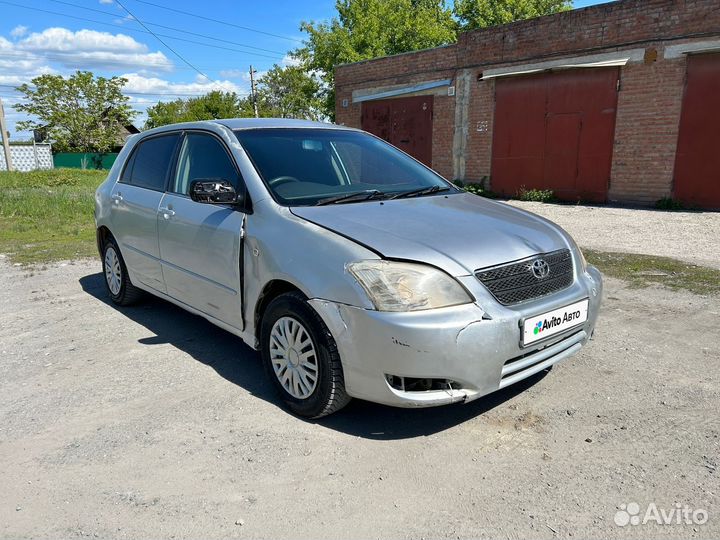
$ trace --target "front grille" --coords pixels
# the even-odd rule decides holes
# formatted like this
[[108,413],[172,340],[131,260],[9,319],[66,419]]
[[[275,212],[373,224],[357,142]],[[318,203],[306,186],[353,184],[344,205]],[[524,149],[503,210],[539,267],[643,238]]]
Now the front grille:
[[[542,297],[567,288],[572,284],[574,275],[572,258],[569,249],[557,251],[533,256],[523,260],[483,269],[476,271],[475,275],[501,304],[506,305],[515,304]],[[533,264],[539,260],[544,260],[547,264],[549,271],[545,277],[537,277],[533,271]]]

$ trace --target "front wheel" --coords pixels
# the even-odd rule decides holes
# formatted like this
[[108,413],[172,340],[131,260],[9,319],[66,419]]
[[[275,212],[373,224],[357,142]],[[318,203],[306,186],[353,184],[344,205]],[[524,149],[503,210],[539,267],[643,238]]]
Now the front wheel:
[[290,292],[278,296],[267,307],[261,323],[261,352],[265,368],[281,398],[291,411],[303,417],[317,418],[328,415],[344,407],[352,399],[346,394],[341,362],[335,341],[322,320],[300,293]]

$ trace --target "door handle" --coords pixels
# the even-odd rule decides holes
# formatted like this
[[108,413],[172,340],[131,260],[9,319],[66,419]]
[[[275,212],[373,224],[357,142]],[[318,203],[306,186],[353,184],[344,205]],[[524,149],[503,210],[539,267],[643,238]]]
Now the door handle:
[[168,219],[173,216],[175,215],[175,211],[169,208],[165,207],[161,207],[158,209],[158,213],[162,214],[162,215],[164,219]]
[[111,198],[116,204],[120,204],[123,200],[122,194],[118,192],[118,193],[112,195]]

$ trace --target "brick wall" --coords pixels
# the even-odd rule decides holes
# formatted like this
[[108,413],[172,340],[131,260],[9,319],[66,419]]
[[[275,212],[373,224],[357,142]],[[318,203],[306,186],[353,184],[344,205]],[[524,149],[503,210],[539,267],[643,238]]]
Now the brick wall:
[[623,0],[615,2],[514,23],[484,30],[479,30],[461,34],[458,43],[458,66],[503,64],[546,57],[576,55],[580,52],[588,53],[635,43],[672,39],[690,34],[701,35],[720,31],[720,3],[716,0]]
[[495,85],[494,80],[484,81],[477,81],[480,70],[473,70],[470,99],[469,124],[465,180],[472,181],[480,181],[490,176],[491,169],[494,99],[494,91]]
[[[632,61],[620,69],[621,87],[619,94],[610,185],[608,197],[611,201],[649,203],[671,194],[676,147],[686,68],[686,57],[664,59],[664,47],[681,43],[720,39],[720,0],[622,0],[612,3],[461,34],[456,45],[340,66],[336,68],[337,122],[360,128],[361,106],[352,102],[352,90],[419,83],[446,78],[457,80],[458,73],[471,73],[466,126],[456,126],[456,104],[460,98],[435,97],[433,126],[433,166],[448,179],[460,176],[467,181],[479,181],[491,174],[494,103],[494,82],[480,80],[484,70],[631,49],[645,49],[647,57],[644,61]],[[462,130],[464,167],[459,168],[453,159],[453,141]],[[348,99],[349,107],[341,107],[342,99]]]
[[[663,197],[671,195],[672,182],[686,68],[686,58],[671,60],[660,60],[650,63],[630,64],[621,69],[621,90],[618,95],[618,110],[616,120],[615,139],[609,196],[609,200],[652,203]],[[659,59],[662,55],[662,49],[658,48]]]
[[454,134],[454,123],[447,120],[453,118],[455,114],[455,102],[454,98],[446,96],[435,96],[433,104],[433,113],[434,119],[438,118],[443,120],[433,122],[432,168],[445,177],[451,179],[453,178],[453,167],[452,150]]

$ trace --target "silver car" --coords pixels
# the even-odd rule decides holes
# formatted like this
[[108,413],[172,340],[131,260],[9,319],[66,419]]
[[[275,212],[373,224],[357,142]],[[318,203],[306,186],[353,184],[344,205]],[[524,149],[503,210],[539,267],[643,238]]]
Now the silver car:
[[300,416],[319,417],[340,409],[353,397],[395,406],[422,407],[470,401],[531,376],[576,353],[592,337],[602,296],[602,277],[596,268],[589,266],[573,240],[560,227],[536,215],[464,192],[401,151],[366,132],[327,124],[287,120],[236,119],[169,125],[131,137],[96,194],[97,239],[109,295],[115,304],[128,305],[146,292],[170,301],[236,335],[260,352],[266,371],[289,409]]

